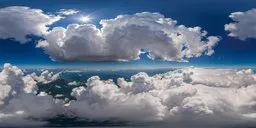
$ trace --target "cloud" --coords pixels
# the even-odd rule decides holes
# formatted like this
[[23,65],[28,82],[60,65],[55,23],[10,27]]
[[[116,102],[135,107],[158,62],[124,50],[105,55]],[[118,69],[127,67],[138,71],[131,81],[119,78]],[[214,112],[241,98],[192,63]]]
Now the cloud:
[[73,82],[69,82],[68,85],[73,86],[77,86],[79,84],[75,81],[71,81]]
[[45,14],[42,10],[38,9],[33,9],[28,7],[16,6],[12,6],[10,7],[0,8],[0,38],[5,39],[12,38],[23,43],[24,43],[29,40],[25,36],[31,35],[44,36],[42,35],[46,34],[49,28],[48,26],[61,19],[61,18],[62,17],[48,14]]
[[36,82],[45,84],[49,83],[53,81],[56,81],[59,77],[60,73],[55,74],[52,72],[48,72],[50,71],[46,70],[42,72],[40,76],[38,76],[34,73],[27,75],[28,76],[32,78],[34,78],[32,79],[36,81]]
[[[5,64],[3,69],[0,73],[0,126],[16,126],[25,125],[23,126],[32,125],[38,125],[44,123],[44,122],[39,121],[40,119],[52,117],[53,116],[60,112],[62,107],[57,102],[56,104],[52,97],[44,93],[40,93],[39,95],[36,95],[38,89],[36,84],[39,83],[35,80],[41,77],[40,81],[45,83],[46,79],[42,80],[44,79],[46,73],[42,73],[42,75],[37,77],[34,75],[26,75],[17,67],[9,64]],[[53,74],[51,80],[55,80],[54,75]],[[39,119],[38,121],[35,120],[31,121],[31,119]],[[50,82],[49,79],[46,81]]]
[[176,21],[169,18],[165,18],[163,15],[158,13],[143,12],[141,13],[137,13],[133,15],[120,15],[113,19],[100,20],[101,29],[92,24],[71,24],[66,27],[68,28],[58,27],[53,28],[44,38],[46,39],[40,41],[37,46],[44,49],[46,54],[50,55],[51,59],[59,61],[126,61],[139,59],[139,56],[145,52],[149,52],[148,58],[153,59],[159,59],[171,61],[187,61],[187,58],[198,57],[204,54],[207,55],[212,55],[214,52],[213,47],[218,43],[220,39],[214,36],[207,36],[207,32],[200,29],[200,27],[186,27],[183,25],[177,25]]
[[149,76],[145,73],[139,73],[131,77],[131,79],[127,81],[122,78],[117,79],[117,85],[111,80],[102,80],[97,76],[92,77],[86,82],[87,87],[78,87],[73,89],[72,95],[76,97],[77,100],[71,102],[68,108],[75,115],[82,118],[88,118],[96,120],[101,120],[116,119],[136,123],[152,123],[165,124],[186,125],[191,127],[197,125],[227,126],[248,125],[252,124],[255,125],[254,121],[255,119],[256,107],[256,75],[250,70],[216,69],[188,68],[173,71],[163,74],[158,74],[153,76]]
[[58,13],[62,15],[67,15],[65,16],[72,15],[79,13],[79,11],[75,9],[61,9]]
[[58,61],[126,61],[139,59],[140,55],[146,52],[150,54],[147,56],[151,59],[159,59],[163,60],[184,62],[193,57],[198,57],[202,55],[212,55],[214,52],[213,47],[221,40],[215,36],[207,36],[207,32],[200,29],[200,27],[187,27],[183,25],[177,25],[177,21],[170,18],[166,18],[162,14],[158,13],[143,12],[132,15],[119,15],[114,19],[106,19],[100,21],[101,28],[97,28],[94,24],[69,24],[67,28],[61,27],[55,27],[49,31],[49,26],[66,16],[75,14],[79,12],[78,10],[70,9],[62,9],[56,13],[60,15],[46,14],[40,9],[33,9],[28,7],[16,6],[0,8],[0,38],[5,39],[13,39],[22,43],[24,43],[28,41],[27,35],[34,35],[42,37],[44,40],[39,41],[37,46],[44,49],[45,53],[49,54],[51,59]]
[[[182,125],[191,127],[200,125],[205,126],[212,126],[216,127],[227,126],[250,125],[255,126],[256,102],[256,74],[250,69],[246,70],[226,69],[215,69],[189,68],[179,69],[162,74],[151,76],[142,72],[132,76],[129,81],[119,77],[116,84],[113,80],[103,80],[96,76],[89,78],[86,83],[86,87],[82,86],[74,88],[71,94],[77,100],[71,100],[70,103],[64,105],[64,101],[57,100],[43,92],[37,95],[33,92],[37,91],[37,77],[42,78],[47,74],[52,73],[43,73],[39,76],[35,77],[31,74],[25,75],[19,68],[6,63],[0,74],[0,126],[13,126],[42,125],[50,122],[40,121],[53,118],[59,115],[64,115],[68,117],[78,117],[78,119],[88,119],[96,121],[109,120],[115,120],[127,122],[131,124],[152,124],[161,125],[165,124],[169,125],[178,126]],[[54,78],[49,80],[57,80],[51,75],[46,75]]]
[[232,15],[228,16],[235,22],[230,23],[225,25],[225,30],[230,32],[229,35],[229,36],[234,37],[236,37],[242,40],[244,40],[248,38],[256,38],[256,9],[251,9],[251,10],[244,12],[235,12],[230,14]]

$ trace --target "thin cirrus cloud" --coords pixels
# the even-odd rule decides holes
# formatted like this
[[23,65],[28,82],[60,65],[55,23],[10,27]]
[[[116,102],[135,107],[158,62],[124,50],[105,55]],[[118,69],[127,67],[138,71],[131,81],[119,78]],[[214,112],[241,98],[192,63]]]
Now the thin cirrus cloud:
[[59,14],[68,16],[69,15],[73,15],[79,13],[79,11],[75,9],[62,9],[57,13]]
[[217,127],[228,126],[246,126],[255,125],[256,113],[255,105],[256,97],[256,74],[250,69],[246,70],[226,69],[215,69],[189,68],[179,69],[162,74],[151,76],[142,72],[132,76],[129,81],[119,77],[116,84],[113,80],[103,80],[96,76],[91,77],[84,83],[87,87],[82,86],[74,88],[71,93],[76,99],[66,103],[62,100],[58,100],[43,92],[37,94],[37,83],[48,83],[57,80],[58,75],[45,71],[40,75],[30,74],[25,75],[19,68],[6,63],[3,69],[0,73],[0,126],[13,126],[44,125],[47,123],[47,119],[57,117],[61,114],[71,118],[76,117],[79,119],[88,119],[96,121],[110,120],[114,119],[120,121],[128,122],[132,124],[144,124],[150,122],[162,124],[182,125],[191,127],[195,127],[213,126]]
[[119,15],[113,19],[105,19],[100,21],[102,27],[98,28],[93,24],[69,24],[67,28],[61,27],[56,27],[49,29],[50,25],[63,18],[66,16],[78,13],[78,10],[67,9],[63,9],[56,13],[57,15],[44,13],[41,9],[32,9],[28,7],[23,7],[13,6],[0,9],[0,39],[12,38],[23,43],[27,41],[26,36],[31,34],[43,37],[44,40],[39,41],[37,47],[41,48],[49,55],[52,60],[61,61],[127,61],[139,59],[140,55],[147,51],[149,59],[159,59],[163,60],[184,62],[193,57],[199,57],[202,55],[212,55],[214,52],[214,48],[220,40],[220,38],[213,36],[208,36],[206,31],[203,30],[199,27],[187,27],[183,25],[177,25],[177,21],[165,17],[159,13],[144,12],[131,15]]
[[240,39],[241,40],[245,40],[249,38],[256,38],[256,9],[252,9],[245,12],[237,12],[231,13],[229,17],[234,21],[234,22],[227,24],[224,26],[226,31],[231,32],[228,35],[231,37],[236,37]]

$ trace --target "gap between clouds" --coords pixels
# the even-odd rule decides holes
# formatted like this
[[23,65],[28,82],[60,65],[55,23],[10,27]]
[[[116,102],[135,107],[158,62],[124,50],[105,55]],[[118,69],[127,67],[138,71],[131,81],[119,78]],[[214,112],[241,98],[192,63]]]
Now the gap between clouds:
[[42,36],[44,40],[39,41],[37,47],[44,49],[45,53],[49,55],[52,60],[61,61],[127,61],[139,59],[139,56],[145,52],[149,52],[148,57],[151,59],[158,59],[172,61],[184,62],[193,57],[199,57],[202,55],[212,55],[214,52],[213,48],[215,47],[220,40],[220,38],[215,36],[208,36],[206,31],[203,30],[199,27],[187,27],[183,25],[177,25],[177,21],[165,17],[159,13],[143,12],[130,15],[119,15],[113,19],[104,19],[100,21],[101,28],[97,28],[94,24],[70,24],[67,28],[59,27],[55,27],[49,30],[49,26],[59,20],[64,18],[68,15],[72,15],[79,12],[76,10],[68,10],[63,9],[56,13],[61,15],[51,14],[47,14],[39,9],[33,9],[26,7],[13,6],[0,9],[0,38],[12,38],[23,43],[27,41],[26,36],[31,35]]

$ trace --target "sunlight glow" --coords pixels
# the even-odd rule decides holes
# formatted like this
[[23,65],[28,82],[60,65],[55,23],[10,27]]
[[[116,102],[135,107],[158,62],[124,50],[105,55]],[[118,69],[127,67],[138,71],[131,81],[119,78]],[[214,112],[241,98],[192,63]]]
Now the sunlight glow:
[[81,22],[86,23],[91,21],[93,19],[91,17],[87,16],[81,16],[80,19]]

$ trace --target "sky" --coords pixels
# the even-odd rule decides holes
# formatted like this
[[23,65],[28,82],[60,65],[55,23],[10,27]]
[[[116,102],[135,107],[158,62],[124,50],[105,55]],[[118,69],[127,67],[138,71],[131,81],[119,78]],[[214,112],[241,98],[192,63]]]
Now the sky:
[[[71,0],[0,0],[0,127],[23,126],[65,126],[63,119],[67,121],[67,126],[87,125],[80,121],[99,122],[105,126],[105,122],[122,123],[139,126],[146,125],[189,127],[251,127],[256,126],[256,76],[255,72],[256,61],[255,57],[256,53],[256,0],[250,0]],[[167,68],[179,67],[186,67],[172,70],[168,72],[153,75],[142,72],[144,68]],[[64,68],[64,70],[48,70],[47,68]],[[35,70],[24,70],[24,68],[35,68]],[[111,70],[101,72],[101,68]],[[95,72],[99,76],[92,76]],[[36,70],[36,73],[29,73]],[[161,70],[151,70],[157,72]],[[129,75],[138,72],[137,74]]]
[[19,41],[15,41],[8,39],[0,39],[0,64],[11,63],[15,65],[31,67],[38,67],[51,66],[62,67],[82,66],[80,67],[94,66],[139,67],[171,67],[190,66],[213,67],[222,66],[226,67],[247,66],[255,66],[256,60],[254,57],[256,53],[255,46],[255,39],[240,40],[240,39],[228,36],[228,32],[224,30],[224,25],[233,22],[229,15],[234,12],[244,12],[254,8],[256,4],[256,0],[188,0],[150,0],[152,1],[144,0],[128,0],[130,1],[114,0],[107,1],[105,0],[71,0],[73,1],[65,0],[36,0],[32,1],[24,0],[0,0],[0,8],[3,8],[13,6],[24,6],[36,9],[41,9],[47,14],[58,12],[61,9],[74,9],[79,10],[79,14],[73,16],[69,16],[50,25],[49,27],[50,31],[54,27],[59,26],[66,27],[72,23],[79,23],[78,19],[79,15],[90,15],[92,19],[90,23],[95,25],[99,28],[102,26],[98,23],[103,19],[112,19],[119,15],[134,15],[135,13],[146,12],[157,12],[167,18],[170,18],[177,21],[179,25],[184,25],[187,27],[194,27],[198,26],[207,31],[209,35],[218,37],[221,39],[213,49],[215,52],[210,56],[200,55],[202,56],[189,58],[187,62],[182,62],[162,60],[152,60],[147,57],[147,54],[141,54],[139,60],[130,60],[126,62],[109,62],[71,61],[52,61],[42,48],[35,48],[38,42],[37,38],[32,38],[32,41],[28,41],[27,43],[19,43]]

